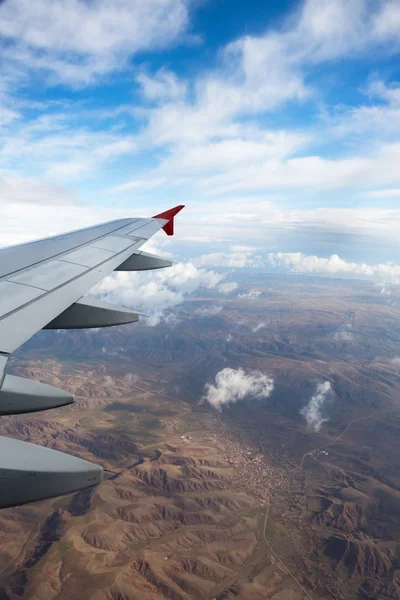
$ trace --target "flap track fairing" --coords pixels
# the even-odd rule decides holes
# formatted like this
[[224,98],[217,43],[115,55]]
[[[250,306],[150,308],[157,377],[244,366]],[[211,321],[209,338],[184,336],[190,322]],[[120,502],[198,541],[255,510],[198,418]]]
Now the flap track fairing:
[[99,484],[103,481],[103,469],[99,466],[85,460],[54,450],[18,440],[0,437],[0,509],[23,504],[72,492]]
[[106,327],[120,325],[137,322],[139,319],[139,314],[128,309],[119,307],[113,305],[94,298],[86,298],[84,297],[72,305],[44,327],[47,329],[70,329],[93,328]]
[[0,388],[0,415],[7,415],[20,414],[40,411],[64,406],[73,403],[73,394],[67,391],[40,382],[22,378],[17,376],[6,374],[3,378]]
[[142,252],[138,254],[134,254],[126,260],[118,267],[114,270],[119,271],[138,271],[151,270],[169,267],[173,265],[172,261],[157,256],[150,253]]

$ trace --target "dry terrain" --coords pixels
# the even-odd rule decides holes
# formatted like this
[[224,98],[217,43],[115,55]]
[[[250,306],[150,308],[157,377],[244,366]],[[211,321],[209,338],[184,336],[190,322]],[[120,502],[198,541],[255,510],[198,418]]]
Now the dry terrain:
[[[93,490],[0,512],[0,600],[120,600],[172,598],[178,600],[300,600],[308,598],[367,599],[400,599],[400,360],[400,298],[383,296],[370,283],[300,277],[254,276],[241,282],[241,292],[260,291],[254,298],[197,296],[177,309],[178,323],[150,328],[138,325],[96,332],[42,332],[11,359],[12,372],[71,389],[77,397],[74,405],[65,409],[0,419],[0,433],[57,449],[100,463],[107,470],[105,482]],[[220,414],[202,400],[204,386],[224,367],[260,370],[274,378],[274,392],[264,400],[247,399],[225,408]],[[329,380],[333,393],[322,408],[325,421],[318,432],[308,428],[300,412],[314,394],[317,384]],[[207,317],[207,310],[218,304],[222,310]]]

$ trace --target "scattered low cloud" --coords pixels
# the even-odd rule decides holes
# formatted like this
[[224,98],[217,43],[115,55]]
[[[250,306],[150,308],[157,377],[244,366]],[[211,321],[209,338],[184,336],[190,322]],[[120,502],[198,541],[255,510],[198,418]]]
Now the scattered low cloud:
[[226,282],[221,284],[220,284],[217,289],[221,294],[226,295],[230,294],[238,288],[238,284],[235,282]]
[[354,336],[351,330],[353,326],[349,322],[348,324],[344,326],[338,331],[334,333],[334,340],[337,341],[341,342],[352,343],[354,339]]
[[199,269],[191,263],[178,263],[167,269],[163,269],[155,273],[130,272],[117,272],[106,278],[91,290],[91,294],[108,301],[140,311],[150,317],[142,320],[143,323],[150,326],[155,326],[161,321],[166,321],[170,317],[168,310],[182,303],[186,297],[201,287],[209,289],[216,289],[225,275],[203,269]]
[[271,377],[258,371],[253,370],[247,371],[241,368],[236,369],[226,368],[216,374],[214,383],[209,383],[205,385],[205,393],[203,399],[209,402],[216,410],[221,411],[223,407],[247,398],[259,399],[268,397],[272,392],[274,388],[274,383]]
[[323,423],[327,422],[330,419],[322,417],[321,410],[326,401],[333,393],[331,382],[327,381],[326,382],[318,384],[315,393],[311,398],[308,404],[300,412],[304,417],[308,427],[312,429],[316,432],[319,432]]
[[194,263],[199,266],[227,267],[230,268],[240,268],[258,266],[262,266],[262,263],[260,257],[254,257],[253,251],[248,249],[243,250],[238,250],[228,253],[220,252],[205,254],[197,258],[193,259]]
[[255,333],[266,327],[266,324],[263,322],[261,322],[253,328],[252,327],[252,332]]
[[226,340],[229,344],[233,339],[233,336],[230,334],[228,334],[227,338],[226,336]]
[[261,291],[257,290],[250,290],[250,291],[240,294],[237,297],[241,299],[247,299],[254,300],[259,297],[262,293]]
[[213,306],[208,306],[196,309],[192,314],[202,318],[215,316],[219,314],[223,311],[223,305],[211,305]]
[[395,366],[400,368],[400,357],[394,357],[392,360],[391,358],[389,362]]
[[379,289],[379,294],[384,296],[388,296],[392,295],[392,290],[390,289],[388,289],[388,287],[386,283],[379,282],[374,285],[374,286],[378,291]]

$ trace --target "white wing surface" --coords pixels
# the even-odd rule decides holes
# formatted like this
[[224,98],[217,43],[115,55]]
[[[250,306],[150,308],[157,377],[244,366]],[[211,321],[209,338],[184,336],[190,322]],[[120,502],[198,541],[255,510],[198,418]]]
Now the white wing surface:
[[[114,270],[130,271],[155,269],[171,266],[171,262],[140,250],[144,243],[162,228],[169,235],[173,235],[175,216],[184,206],[178,206],[154,217],[141,219],[123,219],[21,245],[0,249],[0,416],[49,409],[74,402],[71,394],[57,388],[4,373],[8,356],[37,332],[44,328],[58,329],[111,326],[138,321],[138,313],[85,297],[85,293]],[[48,450],[45,454],[38,446],[1,438],[1,448],[10,450],[0,453],[0,508],[58,495],[100,482],[102,478],[102,468],[65,454],[58,475],[49,476],[49,472],[54,473],[60,453]],[[36,465],[37,469],[29,470],[27,464]]]

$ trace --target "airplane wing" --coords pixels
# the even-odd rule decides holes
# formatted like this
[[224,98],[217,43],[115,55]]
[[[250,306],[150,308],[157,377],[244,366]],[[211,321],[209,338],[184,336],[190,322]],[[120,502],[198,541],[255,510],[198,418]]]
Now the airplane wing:
[[[181,205],[150,218],[127,218],[16,246],[0,249],[0,415],[10,415],[38,411],[72,404],[73,394],[49,385],[4,373],[8,356],[41,329],[101,327],[137,322],[140,316],[135,312],[87,297],[85,293],[113,271],[134,271],[155,269],[171,266],[172,262],[140,250],[144,243],[162,228],[169,236],[174,234],[174,217],[184,207]],[[29,443],[2,437],[0,441],[0,508],[13,506],[78,490],[102,482],[103,468],[87,461]]]

